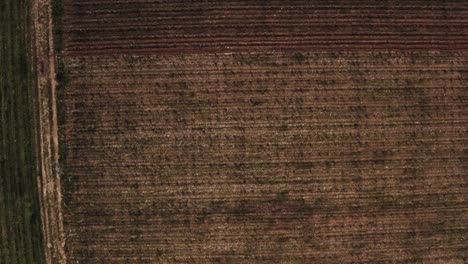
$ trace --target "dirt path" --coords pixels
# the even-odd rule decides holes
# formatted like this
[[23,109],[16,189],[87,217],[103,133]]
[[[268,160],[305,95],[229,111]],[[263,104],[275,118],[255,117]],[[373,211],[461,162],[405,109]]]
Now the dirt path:
[[52,11],[51,0],[34,0],[33,5],[32,14],[34,19],[35,49],[38,87],[37,100],[37,132],[38,160],[40,172],[38,176],[38,182],[41,204],[41,216],[44,236],[46,257],[46,263],[66,263],[62,210],[61,206],[62,202],[59,168],[58,137],[58,130],[56,100],[55,57],[53,46],[52,19]]

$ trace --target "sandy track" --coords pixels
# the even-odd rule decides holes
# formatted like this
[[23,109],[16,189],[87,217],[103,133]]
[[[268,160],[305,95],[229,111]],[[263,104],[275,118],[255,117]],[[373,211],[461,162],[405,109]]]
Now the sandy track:
[[62,201],[59,169],[57,109],[56,104],[55,56],[53,46],[52,19],[51,0],[34,0],[33,5],[32,13],[34,21],[33,27],[35,40],[35,56],[37,75],[37,113],[36,117],[37,131],[37,140],[36,144],[38,148],[37,155],[39,167],[38,180],[38,186],[40,195],[41,209],[41,216],[45,245],[46,263],[66,263],[66,258],[64,248],[65,241],[63,229],[63,224],[61,206]]

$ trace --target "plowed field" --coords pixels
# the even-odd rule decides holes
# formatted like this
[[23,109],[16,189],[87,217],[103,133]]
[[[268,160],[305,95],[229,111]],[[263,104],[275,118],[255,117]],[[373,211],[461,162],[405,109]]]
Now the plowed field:
[[462,263],[466,253],[467,217],[466,197],[467,130],[466,53],[452,52],[269,52],[251,53],[131,56],[80,56],[67,59],[70,80],[62,100],[66,114],[61,128],[65,151],[66,177],[62,180],[66,190],[65,225],[68,257],[81,263],[168,262],[248,262],[320,263],[371,262],[417,262]]
[[64,0],[63,9],[56,8],[56,40],[59,51],[58,72],[60,159],[66,258],[71,263],[466,263],[468,224],[468,89],[468,4],[464,1],[324,1],[115,0]]
[[285,1],[246,0],[225,1],[145,0],[131,1],[87,0],[83,1],[65,0],[64,36],[66,53],[76,55],[90,55],[124,53],[134,54],[138,53],[151,54],[155,53],[208,52],[271,50],[297,49],[344,50],[394,49],[403,50],[465,49],[468,44],[468,3],[464,1],[427,1],[423,0],[390,2],[384,1],[310,1],[301,0]]

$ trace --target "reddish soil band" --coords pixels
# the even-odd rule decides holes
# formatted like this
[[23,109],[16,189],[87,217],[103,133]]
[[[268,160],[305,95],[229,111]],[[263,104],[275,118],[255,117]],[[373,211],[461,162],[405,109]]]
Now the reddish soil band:
[[146,54],[189,53],[264,50],[309,50],[313,51],[354,50],[459,50],[468,49],[468,4],[463,1],[413,1],[409,2],[365,1],[336,1],[332,2],[312,1],[192,1],[158,1],[154,0],[142,1],[84,1],[68,0],[65,9],[64,29],[65,43],[65,53],[69,55],[94,55],[132,53]]

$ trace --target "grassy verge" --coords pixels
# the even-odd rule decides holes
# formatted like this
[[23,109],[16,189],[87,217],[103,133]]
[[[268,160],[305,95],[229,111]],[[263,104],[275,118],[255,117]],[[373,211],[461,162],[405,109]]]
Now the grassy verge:
[[34,111],[36,82],[35,67],[33,60],[33,42],[31,30],[31,0],[5,0],[0,2],[0,143],[0,263],[44,263],[44,251],[41,227],[39,195],[38,193],[34,138]]

